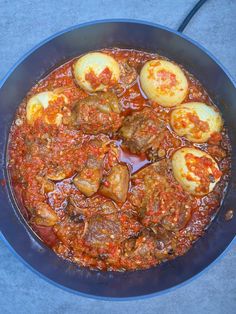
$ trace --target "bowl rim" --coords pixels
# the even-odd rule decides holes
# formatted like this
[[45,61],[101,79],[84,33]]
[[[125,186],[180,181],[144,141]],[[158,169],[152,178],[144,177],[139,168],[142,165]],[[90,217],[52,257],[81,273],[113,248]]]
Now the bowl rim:
[[[0,89],[1,89],[12,73],[24,60],[36,50],[57,37],[71,31],[89,26],[95,26],[99,24],[120,23],[125,23],[145,25],[164,30],[183,38],[184,39],[200,49],[221,68],[233,85],[236,89],[236,81],[225,67],[215,56],[199,43],[184,34],[165,26],[152,22],[136,19],[114,18],[116,19],[102,19],[76,24],[70,27],[64,29],[51,35],[34,46],[20,57],[10,68],[5,75],[0,81]],[[44,275],[33,267],[21,256],[17,252],[9,243],[6,238],[0,230],[0,240],[2,240],[13,254],[29,269],[47,282],[65,291],[88,298],[106,301],[124,301],[139,300],[162,295],[175,290],[188,284],[199,277],[206,272],[214,265],[223,258],[223,257],[236,242],[236,235],[226,247],[218,257],[209,264],[202,270],[194,275],[190,278],[174,286],[161,291],[139,296],[125,297],[107,297],[94,295],[74,290],[58,283]]]
[[173,29],[163,25],[156,23],[137,19],[115,18],[113,19],[102,19],[76,24],[55,33],[49,36],[42,40],[24,53],[10,68],[0,81],[0,88],[2,87],[8,78],[11,74],[18,66],[21,63],[31,54],[39,48],[48,42],[57,37],[63,34],[71,31],[89,26],[100,24],[111,23],[123,23],[138,24],[150,26],[164,30],[174,34],[188,41],[202,50],[206,54],[214,61],[218,64],[228,77],[236,89],[236,81],[230,73],[226,68],[212,53],[199,43],[193,39],[186,35]]

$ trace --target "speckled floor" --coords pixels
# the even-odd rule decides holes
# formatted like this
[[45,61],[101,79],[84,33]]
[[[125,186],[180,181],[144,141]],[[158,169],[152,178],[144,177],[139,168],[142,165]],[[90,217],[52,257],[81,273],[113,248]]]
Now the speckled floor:
[[[234,244],[226,255],[206,273],[191,283],[172,292],[158,297],[139,301],[119,302],[96,301],[73,295],[63,291],[47,283],[35,275],[18,261],[4,244],[0,242],[0,313],[96,313],[169,313],[202,313],[222,313],[227,314],[236,313],[236,245]],[[186,14],[196,1],[192,0],[163,1],[147,0],[142,1],[124,0],[117,1],[103,0],[98,1],[88,0],[84,1],[68,0],[59,1],[51,0],[31,1],[27,0],[19,1],[14,0],[8,1],[0,0],[0,80],[18,59],[25,52],[43,39],[58,31],[75,24],[96,19],[115,18],[130,18],[146,20],[162,24],[176,29]],[[194,18],[184,32],[203,45],[219,59],[236,79],[236,0],[209,0]]]

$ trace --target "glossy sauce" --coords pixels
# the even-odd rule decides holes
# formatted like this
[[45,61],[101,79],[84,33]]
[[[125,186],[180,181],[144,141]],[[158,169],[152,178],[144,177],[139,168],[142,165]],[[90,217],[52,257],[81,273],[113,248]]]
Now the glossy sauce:
[[[212,143],[204,144],[194,144],[178,136],[168,127],[162,143],[162,148],[168,160],[176,149],[185,146],[197,147],[211,154],[218,163],[223,176],[213,192],[204,197],[195,199],[197,207],[193,209],[191,216],[186,226],[172,235],[174,243],[174,252],[159,258],[150,256],[148,260],[141,256],[132,255],[132,258],[122,253],[124,242],[120,244],[111,243],[108,251],[98,253],[97,249],[86,244],[80,234],[81,223],[79,217],[75,219],[67,214],[68,200],[71,195],[77,197],[81,208],[85,208],[90,205],[97,212],[98,207],[106,203],[107,199],[98,193],[90,200],[86,199],[75,187],[72,182],[76,170],[86,159],[86,143],[90,140],[102,136],[86,135],[80,131],[63,126],[58,129],[47,125],[43,127],[36,123],[33,129],[28,126],[25,120],[27,100],[34,94],[44,91],[64,88],[63,92],[69,100],[68,110],[72,109],[76,101],[85,98],[88,94],[76,85],[73,77],[72,66],[75,60],[71,60],[56,69],[34,86],[23,101],[18,110],[15,121],[12,125],[9,154],[9,168],[12,182],[18,202],[24,216],[31,226],[44,242],[54,249],[57,254],[78,264],[98,269],[111,270],[123,270],[148,268],[163,261],[185,253],[196,239],[203,234],[205,229],[218,209],[220,205],[226,189],[230,171],[230,145],[226,129],[222,129],[221,138],[212,139]],[[141,89],[138,78],[128,85],[120,84],[115,91],[122,106],[121,116],[125,117],[135,111],[140,111],[146,107],[151,107],[162,120],[168,123],[171,109],[162,107],[148,100]],[[132,244],[132,239],[136,238],[136,247],[145,240],[150,253],[155,245],[152,239],[142,234],[143,226],[131,202],[132,188],[135,188],[135,183],[131,182],[128,199],[124,204],[116,204],[119,208],[118,214],[123,236]],[[127,164],[132,174],[148,166],[152,161],[144,154],[132,154],[123,144],[116,134],[109,137],[114,146],[106,156],[105,174],[116,161]],[[120,63],[128,61],[130,68],[134,67],[138,73],[145,62],[157,57],[157,55],[131,50],[112,49],[104,51],[111,55]],[[54,189],[48,193],[42,192],[42,186],[35,180],[42,169],[53,170],[56,165],[50,166],[50,162],[58,161],[59,166],[67,167],[68,174],[67,178],[54,183]],[[34,202],[47,202],[59,217],[59,223],[56,227],[50,226],[40,226],[31,221]],[[184,102],[197,101],[212,104],[210,97],[198,81],[190,74],[184,70],[189,83],[189,92]],[[46,150],[47,137],[43,137],[44,133],[50,135],[50,150]],[[108,140],[108,135],[103,135],[103,140]],[[105,254],[109,254],[108,263]],[[183,197],[180,190],[179,197]],[[70,224],[66,221],[71,218]],[[65,231],[67,227],[69,231]]]

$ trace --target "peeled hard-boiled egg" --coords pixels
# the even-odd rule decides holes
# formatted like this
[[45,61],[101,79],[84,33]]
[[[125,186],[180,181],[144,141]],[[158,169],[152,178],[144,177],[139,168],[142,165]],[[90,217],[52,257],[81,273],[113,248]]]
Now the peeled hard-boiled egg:
[[170,122],[173,129],[179,136],[184,136],[190,141],[200,143],[206,142],[215,132],[220,132],[223,124],[222,119],[219,112],[214,108],[203,103],[197,102],[191,102],[180,105],[172,111],[171,116]]
[[93,52],[85,55],[80,58],[75,62],[74,67],[74,76],[76,81],[80,87],[89,92],[104,91],[110,86],[114,84],[119,80],[120,74],[120,70],[118,62],[112,57],[104,53],[98,52]]
[[181,148],[174,153],[172,157],[172,166],[173,172],[175,179],[179,182],[183,189],[192,194],[197,195],[205,195],[212,191],[216,184],[220,179],[222,173],[221,173],[215,160],[208,154],[198,149],[187,147],[183,147],[185,148]]
[[[42,92],[35,95],[30,98],[27,104],[26,110],[26,114],[27,120],[29,124],[33,124],[36,120],[44,115],[44,111],[48,108],[51,103],[53,105],[53,101],[57,101],[58,97],[63,97],[63,101],[66,103],[68,102],[67,98],[65,95],[56,93],[51,91],[45,91],[47,92]],[[55,113],[55,117],[53,120],[48,118],[46,114],[44,118],[44,119],[46,123],[51,124],[55,124],[59,125],[61,123],[62,119],[62,114],[58,113]]]
[[144,92],[148,98],[156,102],[160,105],[164,107],[170,107],[178,105],[184,100],[187,94],[188,90],[188,82],[183,71],[182,71],[180,67],[168,61],[156,59],[146,62],[142,68],[140,75],[140,80],[141,86]]

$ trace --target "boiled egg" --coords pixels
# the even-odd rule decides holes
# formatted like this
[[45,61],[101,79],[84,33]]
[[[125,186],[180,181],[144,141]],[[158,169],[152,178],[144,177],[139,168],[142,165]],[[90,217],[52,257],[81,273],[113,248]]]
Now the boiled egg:
[[120,70],[118,62],[112,57],[104,53],[98,52],[93,52],[85,55],[81,57],[75,62],[74,67],[74,76],[77,83],[81,88],[89,92],[103,91],[107,90],[109,86],[114,85],[119,80],[120,74]]
[[173,172],[175,179],[179,182],[183,189],[192,194],[201,196],[207,194],[213,190],[216,184],[220,179],[222,174],[216,162],[210,155],[205,152],[195,148],[188,147],[184,147],[177,150],[172,156],[172,166]]
[[178,106],[177,108],[172,111],[171,116],[170,122],[173,129],[179,136],[184,136],[190,141],[200,143],[207,142],[210,137],[216,132],[220,132],[223,124],[221,116],[219,112],[213,107],[200,102],[189,102]]
[[141,70],[140,76],[140,80],[141,86],[144,92],[149,99],[155,101],[160,105],[164,107],[170,107],[178,105],[183,102],[187,94],[188,90],[188,82],[186,77],[184,73],[180,67],[169,61],[161,60],[155,59],[157,60],[152,60],[145,63]]
[[69,101],[65,95],[56,93],[51,91],[45,91],[47,92],[42,92],[35,95],[31,97],[27,103],[26,110],[26,117],[29,124],[34,124],[35,121],[39,118],[43,116],[44,116],[44,121],[49,124],[54,124],[58,125],[61,124],[62,120],[62,114],[55,111],[55,117],[50,117],[45,114],[45,110],[49,107],[49,105],[53,106],[53,102],[57,101],[60,96],[65,104]]

